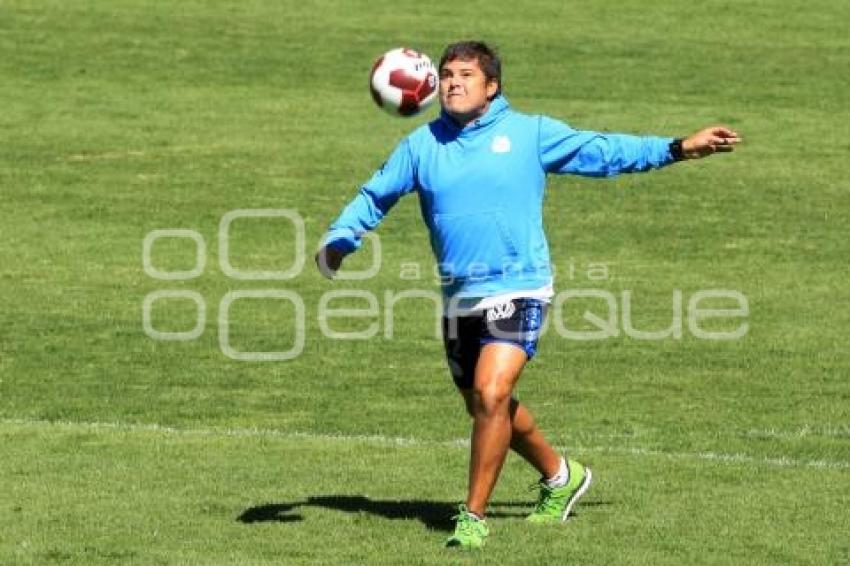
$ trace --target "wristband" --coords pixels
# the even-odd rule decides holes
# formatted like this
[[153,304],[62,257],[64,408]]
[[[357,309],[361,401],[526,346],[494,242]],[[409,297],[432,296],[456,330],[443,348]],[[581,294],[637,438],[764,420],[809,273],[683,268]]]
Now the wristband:
[[685,159],[685,157],[682,145],[683,139],[681,138],[677,138],[670,142],[669,147],[669,151],[674,161],[681,161]]

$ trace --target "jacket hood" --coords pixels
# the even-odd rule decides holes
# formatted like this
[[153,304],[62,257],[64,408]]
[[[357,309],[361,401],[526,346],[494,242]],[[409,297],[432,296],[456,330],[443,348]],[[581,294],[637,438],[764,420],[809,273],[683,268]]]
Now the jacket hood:
[[444,110],[441,110],[440,119],[449,130],[458,132],[462,135],[469,133],[473,133],[488,126],[502,117],[510,108],[510,104],[504,96],[500,94],[492,99],[485,114],[466,125],[462,126]]

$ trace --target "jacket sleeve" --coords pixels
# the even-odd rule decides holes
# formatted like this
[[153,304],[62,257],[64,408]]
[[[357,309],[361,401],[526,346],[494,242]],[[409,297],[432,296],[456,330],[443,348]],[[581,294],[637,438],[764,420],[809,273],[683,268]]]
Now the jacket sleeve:
[[416,185],[412,155],[408,138],[397,146],[388,159],[361,188],[356,196],[343,210],[340,215],[331,225],[323,240],[323,245],[328,245],[346,254],[353,252],[362,245],[362,237],[364,233],[375,229],[387,213],[396,203],[400,197],[414,189]]
[[598,177],[610,177],[623,173],[640,172],[662,167],[674,162],[669,150],[669,144],[675,138],[667,137],[639,136],[620,134],[612,134],[575,130],[561,122],[541,115],[539,130],[539,151],[541,164],[547,173],[570,174]]

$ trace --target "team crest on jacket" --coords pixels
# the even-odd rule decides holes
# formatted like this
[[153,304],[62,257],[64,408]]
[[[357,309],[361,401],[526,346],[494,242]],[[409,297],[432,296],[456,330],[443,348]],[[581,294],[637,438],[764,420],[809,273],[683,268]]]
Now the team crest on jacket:
[[491,151],[494,153],[506,153],[510,152],[511,148],[511,141],[507,136],[503,135],[498,135],[493,138],[491,146]]

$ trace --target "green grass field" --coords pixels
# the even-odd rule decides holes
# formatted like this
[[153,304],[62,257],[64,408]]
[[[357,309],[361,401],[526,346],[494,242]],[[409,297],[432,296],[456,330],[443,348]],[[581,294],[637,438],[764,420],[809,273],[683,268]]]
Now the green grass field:
[[[850,191],[846,180],[850,4],[825,0],[588,3],[547,0],[518,7],[512,2],[221,1],[0,1],[0,293],[0,564],[307,564],[480,562],[498,564],[834,564],[850,562],[850,284]],[[719,121],[739,129],[746,141],[734,154],[610,181],[552,177],[545,212],[559,290],[589,289],[610,294],[622,316],[624,294],[631,294],[633,327],[647,331],[670,327],[675,293],[683,300],[682,337],[643,341],[623,332],[606,340],[574,341],[549,331],[518,389],[553,442],[593,467],[596,481],[571,522],[554,528],[533,528],[521,520],[531,507],[533,472],[511,455],[493,498],[489,547],[473,557],[441,550],[454,506],[465,497],[469,423],[445,369],[431,305],[424,299],[391,300],[403,290],[435,292],[433,265],[415,197],[404,199],[380,227],[382,269],[367,281],[326,282],[309,259],[328,223],[402,136],[437,112],[411,120],[391,119],[373,107],[365,81],[374,57],[393,46],[410,45],[437,57],[445,43],[470,36],[492,41],[504,55],[506,95],[518,110],[547,113],[580,128],[678,136]],[[143,268],[144,238],[157,229],[193,229],[205,243],[203,272],[188,280],[159,280]],[[142,308],[150,292],[196,292],[206,317],[198,338],[184,341],[153,340],[144,330]],[[688,300],[710,288],[736,291],[748,300],[747,317],[703,320],[699,327],[721,333],[746,322],[747,334],[736,340],[701,340],[689,327]],[[197,305],[187,298],[163,298],[150,307],[150,326],[161,332],[189,332],[197,323]],[[330,290],[361,290],[378,297],[374,313],[363,318],[319,319]],[[304,220],[306,240],[298,250],[294,225],[281,218],[238,219],[231,224],[228,258],[218,250],[219,222],[228,211],[287,208]],[[158,239],[149,249],[159,271],[187,271],[196,263],[195,243],[186,237]],[[303,350],[289,361],[241,361],[225,356],[219,342],[221,310],[228,314],[228,345],[237,352],[286,351],[304,339]],[[302,272],[286,281],[239,280],[224,273],[222,259],[240,271],[283,270],[296,263],[299,250],[308,257]],[[567,302],[558,319],[571,329],[593,330],[581,313],[607,314],[599,298]],[[221,309],[232,292],[272,290],[301,298],[303,314],[288,300],[240,298]],[[375,329],[370,340],[331,339],[327,327],[339,332]],[[366,300],[335,299],[333,308],[366,308]],[[366,249],[350,266],[367,269],[371,257]],[[729,308],[729,302],[706,300],[702,307]]]

